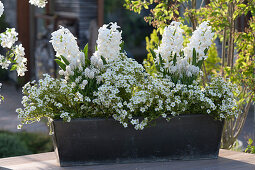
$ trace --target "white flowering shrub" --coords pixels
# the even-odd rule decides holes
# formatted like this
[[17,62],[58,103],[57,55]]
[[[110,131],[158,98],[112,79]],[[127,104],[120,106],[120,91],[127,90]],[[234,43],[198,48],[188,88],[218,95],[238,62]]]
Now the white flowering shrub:
[[36,6],[40,8],[44,8],[48,2],[47,0],[29,0],[29,3]]
[[34,123],[44,117],[51,121],[54,119],[62,119],[68,122],[76,118],[113,118],[125,127],[131,126],[138,130],[142,130],[154,120],[160,118],[168,120],[172,117],[183,114],[207,114],[217,119],[227,119],[238,114],[238,109],[236,105],[235,96],[238,92],[236,87],[229,82],[225,81],[221,78],[213,78],[211,82],[204,87],[200,86],[199,72],[200,74],[202,62],[206,59],[206,53],[211,44],[213,34],[207,22],[202,23],[194,33],[186,47],[183,46],[183,31],[180,27],[180,23],[174,21],[170,26],[166,27],[161,44],[154,54],[158,69],[158,73],[153,75],[146,73],[144,67],[133,59],[127,57],[125,52],[122,48],[122,41],[121,32],[116,23],[111,23],[100,28],[97,43],[97,49],[92,56],[88,56],[88,45],[85,46],[84,50],[80,51],[75,38],[68,29],[62,27],[58,30],[52,33],[52,37],[51,42],[56,53],[56,61],[60,68],[59,73],[64,79],[54,79],[47,75],[37,83],[28,83],[23,89],[24,96],[22,102],[24,109],[17,109],[18,115],[21,122],[19,129],[24,124]]
[[[0,54],[0,68],[5,69],[9,69],[11,65],[11,71],[16,70],[17,70],[18,77],[19,76],[24,76],[27,69],[26,65],[27,63],[27,59],[23,56],[25,56],[25,52],[23,47],[22,44],[18,44],[16,43],[18,40],[18,34],[15,29],[16,28],[7,28],[6,31],[0,34],[0,45],[5,49],[6,53],[6,55],[4,56]],[[0,18],[3,14],[4,10],[4,6],[2,2],[0,0]],[[0,94],[0,105],[4,98]],[[2,84],[0,82],[0,90]]]
[[[18,34],[15,29],[16,28],[6,28],[8,29],[4,32],[0,34],[0,43],[2,47],[6,49],[6,56],[0,55],[0,65],[2,69],[8,69],[11,64],[12,64],[12,66],[11,70],[17,70],[18,76],[24,76],[27,70],[26,66],[27,60],[24,56],[25,56],[24,48],[23,48],[22,44],[16,45],[15,44],[18,40]],[[0,0],[0,17],[1,17],[4,11],[4,6],[2,2]]]

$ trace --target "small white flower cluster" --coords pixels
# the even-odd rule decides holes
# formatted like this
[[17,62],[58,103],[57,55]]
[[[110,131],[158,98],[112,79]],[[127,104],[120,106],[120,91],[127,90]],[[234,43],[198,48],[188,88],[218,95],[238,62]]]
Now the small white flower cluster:
[[[99,34],[98,33],[97,47],[97,51],[93,54],[92,59],[93,60],[101,62],[98,64],[94,64],[97,65],[101,65],[100,63],[102,63],[100,60],[102,55],[108,62],[115,61],[120,55],[122,40],[122,35],[121,37],[122,31],[118,31],[118,28],[121,28],[116,24],[118,23],[109,23],[111,24],[104,25],[98,30]],[[92,63],[98,63],[96,62],[92,61],[94,62]]]
[[[130,97],[137,89],[142,88],[145,80],[145,76],[144,69],[142,66],[132,59],[127,57],[126,55],[122,54],[115,61],[110,63],[106,65],[107,69],[100,77],[104,83],[97,89],[99,90],[93,93],[96,97],[92,102],[96,104],[105,108],[113,113],[113,118],[121,123],[124,127],[128,127],[128,122],[134,122],[132,113],[135,111],[132,107],[132,105],[129,101]],[[132,125],[135,125],[135,129],[143,129],[147,124],[145,120],[141,122],[140,124],[138,120]]]
[[43,8],[45,7],[48,2],[46,1],[48,0],[29,0],[29,3],[38,7]]
[[18,44],[20,45],[16,45],[14,48],[14,53],[15,57],[14,60],[17,65],[17,69],[16,67],[18,75],[19,76],[24,76],[26,71],[27,71],[26,65],[27,63],[27,59],[23,56],[25,56],[25,51],[23,50],[25,50],[23,46],[21,45],[23,44]]
[[[204,89],[199,86],[195,81],[193,85],[177,84],[174,83],[168,79],[164,79],[160,78],[150,77],[145,87],[141,90],[135,93],[130,100],[130,105],[132,106],[132,110],[139,109],[141,113],[152,114],[160,115],[164,118],[168,119],[169,117],[178,115],[183,114],[197,114],[206,113],[211,115],[216,118],[221,119],[232,117],[237,115],[238,112],[237,105],[232,91],[236,91],[237,87],[228,82],[224,82],[223,78],[218,78],[212,79],[212,82]],[[151,119],[152,115],[147,118]]]
[[218,113],[219,113],[220,118],[228,118],[229,116],[233,116],[237,117],[238,115],[239,110],[237,108],[237,102],[236,102],[234,93],[239,94],[239,91],[236,85],[234,85],[230,82],[228,81],[227,83],[223,78],[219,77],[216,77],[218,78],[212,78],[212,80],[209,84],[205,89],[205,92],[208,97],[216,100],[220,101],[221,102],[217,104],[217,106],[219,109]]
[[15,28],[10,28],[12,29],[7,28],[6,32],[0,34],[1,46],[4,48],[8,48],[10,49],[18,39],[18,34],[15,30]]
[[0,0],[0,17],[1,17],[4,11],[4,6],[2,2]]
[[4,57],[6,56],[0,55],[0,65],[2,68],[3,69],[8,69],[11,63],[12,62],[8,60]]
[[34,122],[39,121],[43,117],[47,117],[53,119],[55,114],[60,114],[65,120],[70,120],[70,115],[63,112],[59,112],[59,110],[74,104],[74,99],[76,95],[72,92],[73,90],[71,86],[67,84],[66,80],[59,80],[52,78],[48,75],[44,75],[46,78],[39,80],[39,85],[33,85],[35,81],[26,84],[23,88],[23,94],[25,95],[22,100],[22,102],[24,109],[19,108],[15,111],[18,113],[18,117],[21,123],[20,128],[24,124],[30,124]]
[[7,28],[6,32],[0,34],[0,39],[1,45],[3,48],[7,48],[9,49],[9,53],[6,54],[9,54],[5,57],[1,55],[0,56],[0,66],[4,69],[8,69],[8,68],[11,63],[14,63],[14,69],[16,69],[18,74],[18,76],[24,76],[26,71],[27,71],[26,65],[27,63],[27,59],[23,56],[25,56],[24,48],[23,48],[22,44],[13,46],[18,39],[18,37],[17,39],[18,34],[15,30],[15,28]]
[[[181,23],[173,21],[170,26],[165,27],[162,39],[162,43],[155,52],[157,56],[154,62],[161,66],[159,72],[165,72],[164,74],[170,75],[171,77],[175,77],[176,80],[185,80],[185,78],[190,79],[193,77],[193,81],[201,72],[201,65],[199,66],[198,62],[202,60],[207,58],[205,55],[206,49],[208,50],[212,43],[213,34],[210,26],[208,26],[208,22],[201,23],[199,27],[194,31],[189,43],[188,42],[187,47],[183,48],[183,34],[182,36],[183,31],[180,27]],[[193,62],[193,48],[196,53],[196,60],[197,61]],[[186,82],[180,81],[184,84]],[[188,81],[192,83],[192,80]]]
[[71,121],[71,116],[70,118],[69,113],[65,112],[64,112],[60,115],[60,119],[61,117],[64,121],[69,122]]
[[190,41],[184,49],[184,53],[186,57],[191,58],[192,58],[193,54],[193,49],[197,50],[196,51],[197,56],[197,61],[199,61],[207,58],[207,56],[205,56],[205,50],[209,48],[212,44],[212,41],[214,34],[212,31],[211,26],[208,26],[209,23],[207,21],[203,21],[199,26],[193,33],[191,39],[190,37]]

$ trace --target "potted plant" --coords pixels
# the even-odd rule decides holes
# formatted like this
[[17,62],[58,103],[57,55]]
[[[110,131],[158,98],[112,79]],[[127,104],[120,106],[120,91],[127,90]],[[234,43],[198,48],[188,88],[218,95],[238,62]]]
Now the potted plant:
[[230,118],[236,115],[237,111],[234,93],[238,93],[235,86],[219,77],[212,78],[211,82],[206,84],[201,81],[202,74],[201,67],[206,57],[207,51],[211,44],[213,33],[207,22],[203,22],[194,32],[187,45],[183,46],[183,31],[178,22],[172,22],[164,31],[161,45],[155,51],[151,50],[156,63],[156,70],[150,74],[146,73],[144,67],[132,59],[128,58],[123,48],[121,33],[116,23],[111,23],[100,28],[97,43],[97,50],[92,56],[88,56],[88,45],[80,52],[75,38],[67,29],[62,27],[57,31],[53,33],[51,42],[56,52],[56,61],[60,67],[59,74],[65,78],[56,80],[48,75],[37,83],[33,82],[26,84],[23,89],[24,96],[22,102],[24,108],[16,109],[21,123],[18,127],[38,121],[44,117],[48,118],[52,133],[57,156],[61,166],[119,162],[162,161],[172,159],[184,159],[184,160],[217,158],[219,150],[222,130],[224,119]]

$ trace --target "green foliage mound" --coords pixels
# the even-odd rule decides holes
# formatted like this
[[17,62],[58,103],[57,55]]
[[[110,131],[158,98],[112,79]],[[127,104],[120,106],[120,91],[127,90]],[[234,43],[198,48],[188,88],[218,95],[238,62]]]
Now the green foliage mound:
[[247,153],[255,154],[255,145],[253,140],[251,139],[248,140],[248,145],[245,151]]
[[40,153],[53,151],[53,147],[51,137],[47,135],[38,133],[33,133],[23,132],[15,133],[4,131],[0,131],[0,158],[25,155],[30,154],[35,154]]
[[22,142],[18,136],[11,135],[13,134],[2,133],[1,135],[0,133],[0,157],[2,158],[6,157],[17,156],[29,154],[31,153],[26,145],[23,141]]
[[21,141],[24,141],[26,145],[32,153],[33,154],[47,152],[53,151],[52,141],[51,136],[43,134],[35,133],[22,132],[17,134]]

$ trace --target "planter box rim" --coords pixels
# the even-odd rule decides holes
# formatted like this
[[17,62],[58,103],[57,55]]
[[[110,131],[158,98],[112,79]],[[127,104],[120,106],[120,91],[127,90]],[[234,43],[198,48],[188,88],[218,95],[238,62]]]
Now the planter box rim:
[[[75,118],[70,121],[78,121],[83,120],[92,121],[96,120],[100,121],[105,120],[103,121],[108,120],[115,120],[111,117],[107,118],[94,117],[96,118]],[[194,117],[207,116],[211,117],[213,120],[214,118],[208,114],[179,114],[181,115],[173,116],[171,118],[186,117]],[[63,119],[52,119],[55,121],[63,121]],[[141,117],[133,117],[136,119],[143,118]],[[166,119],[164,118],[160,117],[155,120],[160,119]],[[222,120],[214,119],[220,121]]]

